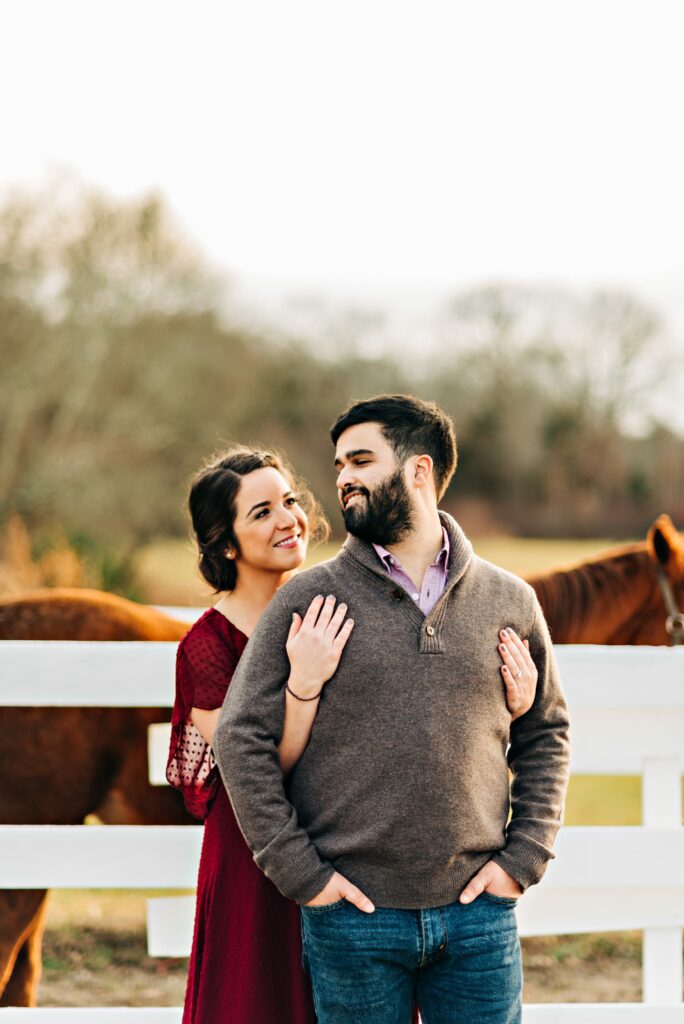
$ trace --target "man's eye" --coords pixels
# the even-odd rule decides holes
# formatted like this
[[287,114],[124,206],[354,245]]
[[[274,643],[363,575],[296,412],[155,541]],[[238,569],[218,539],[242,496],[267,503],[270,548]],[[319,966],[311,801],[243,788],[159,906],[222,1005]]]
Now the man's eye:
[[367,459],[363,459],[365,460],[356,460],[355,465],[359,466],[367,464],[371,461]]

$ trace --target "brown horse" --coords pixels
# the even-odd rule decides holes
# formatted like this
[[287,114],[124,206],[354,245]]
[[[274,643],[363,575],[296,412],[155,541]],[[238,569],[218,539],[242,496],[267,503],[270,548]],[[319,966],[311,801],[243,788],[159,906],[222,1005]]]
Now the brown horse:
[[[0,788],[0,824],[80,824],[88,814],[94,813],[107,823],[185,824],[191,822],[175,790],[150,786],[147,781],[147,725],[169,719],[168,708],[49,708],[7,707],[0,709],[3,739],[0,745],[0,778],[12,782]],[[0,599],[0,639],[99,640],[178,640],[188,630],[188,623],[174,620],[154,610],[99,591],[57,589],[36,591],[17,597]],[[0,890],[0,1006],[34,1006],[40,970],[40,949],[46,906],[45,890]]]
[[[175,823],[188,821],[174,791],[147,785],[146,734],[149,723],[168,719],[168,709],[3,708],[3,743],[0,747],[0,777],[13,780],[13,787],[0,787],[0,823],[79,823],[93,811],[107,823]],[[651,527],[645,542],[617,548],[586,562],[528,580],[536,590],[556,643],[667,644],[672,641],[665,628],[668,613],[658,584],[658,566],[665,573],[678,608],[684,607],[684,542],[667,516],[661,516]],[[98,591],[48,590],[0,601],[0,639],[178,640],[189,626],[153,610]],[[40,946],[45,909],[45,890],[0,891],[0,1005],[34,1005],[40,966]]]
[[[612,549],[587,561],[542,575],[527,577],[528,582],[534,587],[550,627],[554,642],[565,644],[664,645],[683,641],[684,623],[680,613],[684,610],[684,540],[667,515],[661,515],[650,527],[646,541]],[[669,592],[670,606],[663,588]]]

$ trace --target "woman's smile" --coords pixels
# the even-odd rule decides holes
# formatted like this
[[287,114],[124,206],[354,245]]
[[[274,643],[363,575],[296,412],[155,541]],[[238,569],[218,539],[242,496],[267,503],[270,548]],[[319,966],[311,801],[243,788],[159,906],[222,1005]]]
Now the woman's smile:
[[299,542],[301,537],[301,532],[296,534],[292,534],[273,545],[279,548],[295,548]]

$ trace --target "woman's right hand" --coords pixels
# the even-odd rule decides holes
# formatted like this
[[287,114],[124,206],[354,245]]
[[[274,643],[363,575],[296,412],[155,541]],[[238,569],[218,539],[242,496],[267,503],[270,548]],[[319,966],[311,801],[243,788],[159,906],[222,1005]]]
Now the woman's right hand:
[[309,697],[316,694],[335,672],[344,648],[353,628],[354,620],[346,618],[347,606],[343,603],[336,607],[336,599],[332,594],[325,599],[320,595],[313,599],[303,619],[295,612],[286,643],[286,650],[290,661],[291,669],[288,685],[300,697]]

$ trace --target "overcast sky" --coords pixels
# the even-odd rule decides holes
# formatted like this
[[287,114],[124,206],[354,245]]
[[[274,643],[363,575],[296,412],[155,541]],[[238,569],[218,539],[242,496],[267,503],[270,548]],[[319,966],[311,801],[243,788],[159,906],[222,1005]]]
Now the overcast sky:
[[3,95],[0,184],[39,181],[47,169],[64,165],[122,195],[156,187],[163,191],[189,233],[216,263],[249,281],[284,287],[426,292],[492,278],[545,280],[569,285],[616,284],[634,288],[658,303],[684,338],[684,147],[681,140],[684,115],[684,5],[677,0],[507,0],[354,2],[176,2],[172,0],[15,0],[1,5],[0,86]]

